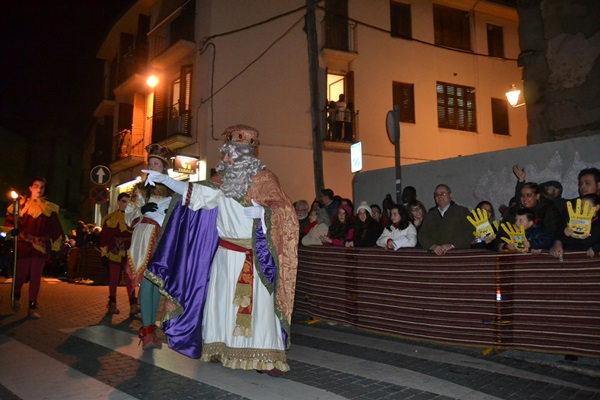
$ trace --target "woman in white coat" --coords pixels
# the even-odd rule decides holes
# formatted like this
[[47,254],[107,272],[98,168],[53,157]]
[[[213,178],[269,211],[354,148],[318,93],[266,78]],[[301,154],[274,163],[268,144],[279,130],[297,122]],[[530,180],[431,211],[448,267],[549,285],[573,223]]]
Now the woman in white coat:
[[415,247],[417,243],[417,230],[411,222],[407,211],[404,206],[395,204],[390,210],[390,221],[377,241],[377,245],[388,250],[396,250],[405,247]]

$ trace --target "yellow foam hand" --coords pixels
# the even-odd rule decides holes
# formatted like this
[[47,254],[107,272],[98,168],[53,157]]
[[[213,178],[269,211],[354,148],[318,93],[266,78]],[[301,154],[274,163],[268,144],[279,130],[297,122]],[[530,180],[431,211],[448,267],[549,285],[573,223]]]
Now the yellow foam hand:
[[502,240],[509,244],[512,244],[516,247],[517,251],[524,253],[528,251],[528,250],[524,243],[526,239],[524,226],[518,227],[508,222],[500,224],[504,231],[509,235],[509,239],[502,237]]
[[466,216],[469,221],[476,229],[473,233],[477,239],[482,240],[487,237],[493,240],[495,236],[494,230],[488,219],[487,211],[478,208],[471,211],[472,216]]
[[595,207],[588,201],[586,201],[582,208],[582,202],[579,197],[576,201],[576,208],[573,210],[572,202],[567,202],[567,206],[569,217],[568,228],[573,231],[572,237],[580,239],[584,239],[590,236],[592,221],[595,214]]

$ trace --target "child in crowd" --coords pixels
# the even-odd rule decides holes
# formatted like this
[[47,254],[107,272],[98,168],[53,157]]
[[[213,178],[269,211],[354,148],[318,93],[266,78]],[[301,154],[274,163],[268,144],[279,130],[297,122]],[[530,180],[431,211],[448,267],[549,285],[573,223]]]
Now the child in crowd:
[[[527,208],[522,208],[517,211],[515,223],[514,225],[519,228],[523,227],[525,232],[525,238],[523,242],[524,247],[533,253],[539,253],[543,250],[549,250],[552,245],[552,237],[545,229],[543,223],[538,219],[536,219],[532,210]],[[513,243],[501,243],[499,247],[500,251],[505,250],[518,251],[517,246]]]

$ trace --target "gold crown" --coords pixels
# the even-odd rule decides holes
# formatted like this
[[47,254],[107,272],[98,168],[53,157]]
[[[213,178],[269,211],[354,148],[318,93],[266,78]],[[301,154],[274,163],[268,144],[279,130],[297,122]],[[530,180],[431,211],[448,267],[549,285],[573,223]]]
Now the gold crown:
[[256,129],[249,126],[240,124],[228,127],[224,132],[225,140],[226,143],[231,142],[235,143],[242,144],[253,147],[258,147],[259,143],[258,137],[259,133]]
[[171,150],[158,144],[149,144],[146,148],[148,155],[148,159],[153,157],[161,160],[167,165],[169,164],[170,160],[174,155]]

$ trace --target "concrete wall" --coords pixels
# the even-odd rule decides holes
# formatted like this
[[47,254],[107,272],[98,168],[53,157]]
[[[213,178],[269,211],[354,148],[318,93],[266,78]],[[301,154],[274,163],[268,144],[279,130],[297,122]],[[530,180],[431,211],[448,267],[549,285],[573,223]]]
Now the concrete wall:
[[[471,209],[481,200],[489,200],[497,211],[500,204],[508,204],[509,199],[513,196],[516,179],[512,172],[513,165],[517,164],[525,168],[527,173],[527,180],[540,183],[550,180],[558,180],[564,187],[563,197],[572,198],[577,196],[577,175],[581,169],[593,166],[600,168],[600,141],[597,136],[573,139],[486,153],[406,166],[402,166],[402,186],[414,186],[417,190],[417,196],[428,208],[434,205],[433,192],[437,184],[446,183],[451,187],[455,201]],[[395,168],[387,168],[379,170],[356,173],[353,182],[355,204],[365,199],[369,204],[375,203],[380,204],[388,192],[396,199]]]

